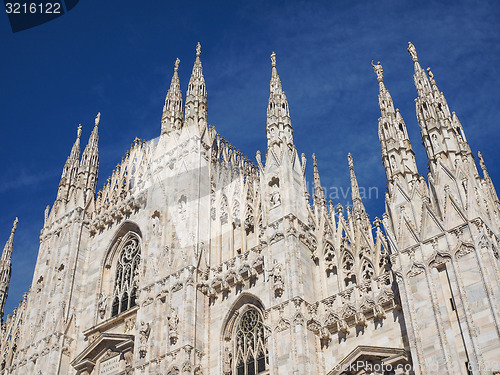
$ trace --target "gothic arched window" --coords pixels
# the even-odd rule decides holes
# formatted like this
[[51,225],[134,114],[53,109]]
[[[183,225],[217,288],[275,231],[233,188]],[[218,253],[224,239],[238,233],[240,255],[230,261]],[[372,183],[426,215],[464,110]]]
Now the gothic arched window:
[[139,239],[134,236],[130,236],[124,243],[119,254],[117,263],[115,280],[113,292],[112,315],[113,317],[128,309],[136,305],[136,298],[138,283],[139,265],[141,257]]
[[268,361],[268,353],[265,336],[265,331],[261,314],[256,308],[249,308],[241,316],[235,335],[235,343],[234,358],[235,370],[232,374],[241,375],[253,375],[263,373],[269,368]]

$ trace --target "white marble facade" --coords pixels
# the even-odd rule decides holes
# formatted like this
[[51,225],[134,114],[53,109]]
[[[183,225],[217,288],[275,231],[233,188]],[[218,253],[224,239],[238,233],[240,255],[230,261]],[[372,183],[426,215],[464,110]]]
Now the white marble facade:
[[[313,154],[314,186],[311,205],[305,177],[306,157],[297,152],[286,98],[277,71],[275,53],[271,55],[272,67],[266,129],[268,143],[264,163],[258,151],[255,164],[207,124],[207,100],[199,47],[184,103],[180,88],[178,59],[164,105],[159,138],[147,141],[137,139],[101,189],[97,193],[99,113],[87,146],[80,156],[80,128],[64,169],[54,205],[47,208],[33,282],[17,309],[3,322],[1,344],[1,374],[69,374],[88,375],[137,374],[244,374],[491,374],[500,370],[500,265],[498,249],[500,203],[481,156],[482,178],[477,169],[463,129],[455,113],[450,113],[443,93],[439,91],[431,71],[421,69],[414,46],[410,43],[408,50],[415,66],[417,116],[430,167],[427,181],[418,171],[404,122],[384,84],[382,65],[374,65],[380,91],[379,135],[387,178],[386,209],[382,219],[371,222],[361,200],[352,157],[347,156],[351,177],[352,209],[326,201],[320,180],[317,161]],[[15,225],[1,259],[0,299],[3,307],[8,288]]]

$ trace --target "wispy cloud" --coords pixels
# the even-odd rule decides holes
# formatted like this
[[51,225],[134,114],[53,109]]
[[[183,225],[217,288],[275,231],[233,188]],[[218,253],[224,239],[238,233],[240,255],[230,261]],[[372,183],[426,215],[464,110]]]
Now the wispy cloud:
[[31,173],[24,169],[20,169],[17,173],[12,173],[4,178],[0,183],[0,193],[5,193],[9,191],[14,189],[34,187],[47,180],[52,179],[58,174],[54,169],[40,171]]

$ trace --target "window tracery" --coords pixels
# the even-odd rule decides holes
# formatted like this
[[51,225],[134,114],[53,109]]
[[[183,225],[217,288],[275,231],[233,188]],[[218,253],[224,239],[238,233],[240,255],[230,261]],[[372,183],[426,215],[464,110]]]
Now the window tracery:
[[233,374],[238,375],[252,375],[264,373],[268,370],[268,352],[266,342],[264,326],[260,312],[253,308],[249,308],[242,315],[237,328],[235,336],[235,353],[234,358],[235,368]]
[[343,258],[342,262],[343,266],[343,271],[345,276],[344,278],[344,282],[346,287],[350,287],[356,284],[357,281],[354,272],[354,258],[349,252],[345,252]]
[[141,257],[139,240],[136,236],[132,236],[125,241],[118,258],[115,277],[115,282],[113,291],[112,316],[116,316],[122,312],[127,310],[136,305],[136,300],[138,284],[139,265]]
[[367,281],[371,279],[374,276],[375,272],[373,267],[371,263],[367,260],[365,260],[362,267],[361,276],[362,280]]

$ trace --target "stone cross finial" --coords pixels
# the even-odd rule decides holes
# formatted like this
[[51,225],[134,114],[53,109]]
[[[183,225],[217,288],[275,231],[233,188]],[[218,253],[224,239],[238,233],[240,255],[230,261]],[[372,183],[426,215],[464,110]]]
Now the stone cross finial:
[[380,82],[384,81],[383,80],[383,68],[379,60],[376,65],[374,64],[372,59],[372,65],[375,72],[377,76],[377,80]]
[[200,42],[198,42],[196,48],[196,55],[198,58],[201,54],[201,46]]
[[272,67],[276,67],[276,55],[274,51],[273,51],[270,57],[272,62]]
[[80,123],[77,129],[77,138],[80,139],[82,131],[82,126]]
[[408,42],[408,51],[410,55],[412,58],[413,62],[418,62],[418,59],[416,50],[414,45],[410,42]]
[[95,126],[98,126],[100,122],[100,118],[101,116],[100,112],[96,115],[95,122]]
[[177,58],[174,65],[174,71],[176,72],[178,71],[179,63],[180,65],[180,60],[181,59]]

